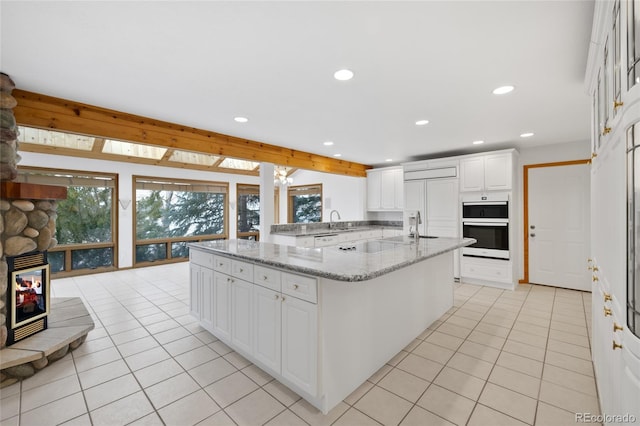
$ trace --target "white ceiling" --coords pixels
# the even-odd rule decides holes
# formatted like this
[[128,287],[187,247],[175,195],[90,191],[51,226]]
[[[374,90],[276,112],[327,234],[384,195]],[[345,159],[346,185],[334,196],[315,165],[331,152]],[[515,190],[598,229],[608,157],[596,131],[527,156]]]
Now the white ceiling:
[[[203,129],[328,156],[341,152],[343,160],[381,166],[388,157],[395,163],[438,155],[589,140],[590,134],[590,102],[583,85],[591,30],[594,1],[350,1],[257,1],[171,1],[158,2],[2,1],[0,5],[1,25],[1,71],[11,75],[18,88]],[[343,67],[355,71],[355,78],[347,83],[334,80],[333,73]],[[505,84],[515,85],[515,92],[501,96],[492,95],[492,89]],[[246,115],[250,122],[239,125],[232,118]],[[427,118],[431,123],[419,128],[413,122]],[[525,140],[518,136],[525,131],[536,135]],[[486,141],[482,146],[471,145],[477,139]],[[322,145],[327,140],[335,141],[332,147]]]

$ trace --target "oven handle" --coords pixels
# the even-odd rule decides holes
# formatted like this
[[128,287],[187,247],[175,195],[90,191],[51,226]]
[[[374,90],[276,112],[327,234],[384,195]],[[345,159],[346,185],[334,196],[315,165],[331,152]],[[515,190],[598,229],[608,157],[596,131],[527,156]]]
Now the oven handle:
[[463,205],[506,205],[509,203],[506,201],[486,201],[468,202],[464,202],[463,200]]
[[508,226],[508,222],[463,222],[463,226],[469,225],[472,226],[491,226],[493,227],[498,226],[502,226],[506,227]]

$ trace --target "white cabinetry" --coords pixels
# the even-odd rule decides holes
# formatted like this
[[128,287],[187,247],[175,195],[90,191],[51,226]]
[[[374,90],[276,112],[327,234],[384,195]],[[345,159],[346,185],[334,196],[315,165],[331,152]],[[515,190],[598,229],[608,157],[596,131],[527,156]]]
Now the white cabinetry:
[[229,346],[295,389],[315,398],[318,392],[318,336],[317,279],[287,272],[192,249],[190,254],[191,264],[191,313],[200,320],[200,324]]
[[274,244],[280,244],[299,247],[314,247],[314,236],[301,236],[289,235],[271,234],[271,239]]
[[213,277],[214,273],[212,269],[213,265],[213,256],[208,255],[203,256],[201,252],[193,251],[190,255],[190,314],[200,320],[204,327],[212,328],[213,324],[213,307],[211,302],[213,297],[213,288],[214,290]]
[[231,285],[231,343],[246,353],[252,353],[253,310],[252,301],[253,284],[244,280],[232,278]]
[[317,320],[317,305],[286,295],[282,295],[282,376],[309,394],[315,394],[317,386],[317,347],[318,343]]
[[404,197],[403,190],[403,171],[402,167],[391,167],[389,168],[384,168],[367,170],[367,209],[371,211],[403,210],[403,201]]
[[637,422],[640,418],[640,329],[634,327],[640,327],[633,311],[637,296],[636,283],[638,271],[634,250],[638,250],[637,244],[638,220],[634,211],[637,207],[637,164],[637,141],[640,119],[640,86],[638,78],[638,42],[634,34],[638,34],[637,21],[637,2],[596,2],[594,13],[593,31],[586,76],[586,85],[592,97],[591,229],[592,311],[593,335],[591,345],[601,413],[606,414],[604,424],[620,424]]
[[211,302],[213,306],[213,322],[211,332],[215,334],[220,340],[230,341],[231,320],[230,316],[231,282],[232,278],[225,274],[216,271],[214,274],[213,299]]
[[471,156],[460,160],[460,191],[466,192],[475,191],[508,190],[512,190],[513,168],[513,153],[492,153],[490,154]]

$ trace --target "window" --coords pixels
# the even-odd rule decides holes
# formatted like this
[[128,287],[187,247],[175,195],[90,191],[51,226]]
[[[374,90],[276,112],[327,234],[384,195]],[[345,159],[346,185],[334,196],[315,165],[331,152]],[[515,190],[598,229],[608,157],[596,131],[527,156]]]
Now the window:
[[116,218],[115,192],[117,187],[117,175],[76,171],[43,169],[26,167],[20,169],[17,181],[47,185],[65,186],[67,190],[67,199],[58,201],[55,237],[59,244],[48,251],[48,258],[53,276],[75,275],[90,271],[101,272],[117,269],[117,245],[114,239]]
[[228,237],[227,226],[228,183],[174,180],[135,176],[133,178],[136,199],[134,225],[135,254],[134,265],[140,266],[155,262],[165,262],[185,260],[188,256],[187,243],[215,239],[223,239]]
[[259,240],[260,208],[260,189],[259,185],[237,184],[237,204],[238,208],[237,225],[237,239],[244,239]]
[[297,223],[322,222],[322,184],[313,184],[315,185],[294,186],[288,187],[288,221],[291,223]]

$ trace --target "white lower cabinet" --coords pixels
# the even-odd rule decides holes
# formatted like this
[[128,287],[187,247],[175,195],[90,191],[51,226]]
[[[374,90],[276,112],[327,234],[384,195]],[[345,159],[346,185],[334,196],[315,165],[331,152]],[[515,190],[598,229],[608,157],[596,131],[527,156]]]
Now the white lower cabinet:
[[317,279],[211,254],[213,269],[203,267],[192,262],[190,266],[191,276],[191,314],[200,320],[200,324],[225,343],[297,391],[315,398],[318,394],[318,330]]
[[230,342],[231,322],[230,312],[231,298],[231,277],[215,270],[214,274],[213,297],[211,302],[213,306],[213,323],[211,331],[220,339],[226,342]]
[[232,278],[231,283],[231,343],[238,348],[248,354],[252,353],[253,308],[252,304],[253,292],[253,283],[238,279]]
[[200,276],[200,271],[202,267],[191,262],[190,265],[190,314],[194,317],[200,320],[200,317],[202,308],[200,284],[201,277]]
[[193,263],[190,266],[190,314],[199,319],[204,328],[210,329],[213,328],[213,306],[211,302],[213,297],[213,270]]
[[291,296],[282,295],[282,376],[309,394],[315,395],[317,387],[317,351],[318,340],[317,325],[317,304],[306,302]]
[[263,364],[274,371],[280,372],[281,356],[281,293],[256,285],[253,287],[254,319],[253,353],[255,358]]

